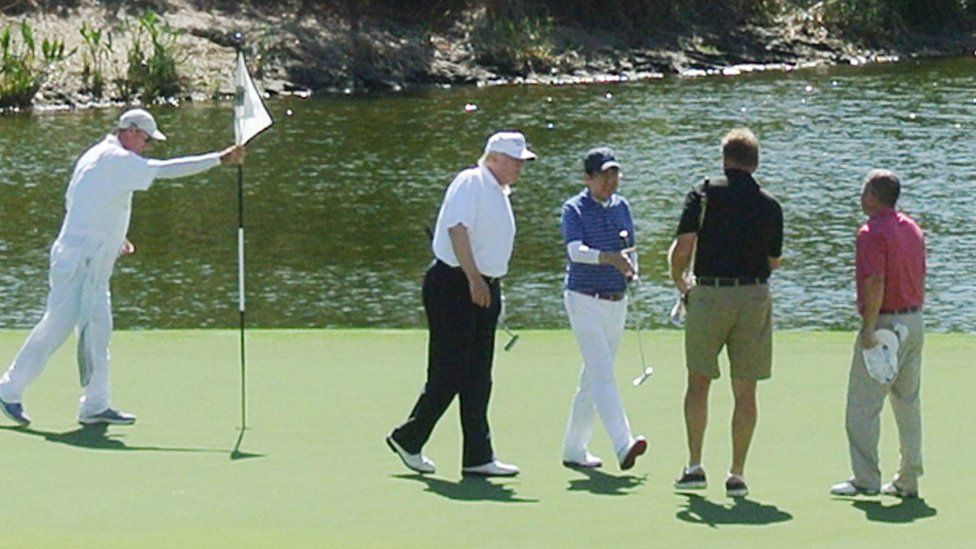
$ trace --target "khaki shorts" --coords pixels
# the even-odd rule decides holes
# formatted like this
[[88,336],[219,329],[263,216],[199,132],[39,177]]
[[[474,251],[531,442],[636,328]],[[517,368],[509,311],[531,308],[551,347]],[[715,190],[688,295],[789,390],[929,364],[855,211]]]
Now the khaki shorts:
[[712,379],[720,378],[718,356],[723,347],[727,347],[727,352],[731,366],[731,378],[743,380],[759,380],[771,377],[772,348],[772,304],[768,284],[723,287],[697,286],[688,295],[687,313],[685,331],[685,345],[686,365],[689,371]]

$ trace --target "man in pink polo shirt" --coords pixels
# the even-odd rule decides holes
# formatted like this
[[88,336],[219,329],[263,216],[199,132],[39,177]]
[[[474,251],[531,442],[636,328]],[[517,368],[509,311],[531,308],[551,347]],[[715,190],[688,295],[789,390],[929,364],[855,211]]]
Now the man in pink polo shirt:
[[[918,496],[918,478],[922,473],[920,395],[920,373],[924,326],[921,312],[924,296],[924,285],[926,268],[924,234],[914,220],[894,208],[902,187],[897,176],[888,170],[872,170],[866,176],[861,197],[862,210],[870,218],[858,230],[856,242],[856,280],[858,309],[862,319],[852,356],[846,412],[846,426],[853,472],[852,479],[832,486],[830,494],[842,496],[878,493],[881,477],[878,454],[880,415],[885,397],[889,397],[898,427],[900,446],[900,466],[892,482],[879,488],[883,494],[909,498]],[[894,330],[898,324],[907,328],[907,336],[902,336],[897,349],[898,373],[891,383],[883,384],[871,377],[866,367],[863,349],[874,349],[879,343],[875,332],[880,329]]]

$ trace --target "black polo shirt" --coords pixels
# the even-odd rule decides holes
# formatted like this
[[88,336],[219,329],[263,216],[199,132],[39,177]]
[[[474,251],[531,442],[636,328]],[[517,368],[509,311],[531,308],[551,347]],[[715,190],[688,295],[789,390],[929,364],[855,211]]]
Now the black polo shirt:
[[[770,274],[768,257],[780,257],[782,252],[783,230],[783,217],[781,207],[774,197],[761,188],[749,172],[738,170],[725,170],[725,178],[708,179],[688,193],[676,234],[698,233],[697,248],[694,269],[695,276],[768,278]],[[707,187],[706,211],[703,226],[699,228],[702,199]]]

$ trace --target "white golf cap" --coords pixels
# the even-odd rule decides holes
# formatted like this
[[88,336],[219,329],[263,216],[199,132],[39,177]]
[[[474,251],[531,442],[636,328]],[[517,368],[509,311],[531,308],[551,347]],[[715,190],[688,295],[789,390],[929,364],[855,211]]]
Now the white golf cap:
[[537,155],[527,148],[525,136],[520,132],[497,132],[490,136],[485,147],[485,153],[495,152],[504,154],[510,157],[523,160],[535,160]]
[[870,377],[884,385],[892,383],[897,377],[899,369],[898,352],[900,341],[900,337],[903,333],[907,338],[907,328],[901,329],[895,326],[895,331],[887,329],[879,329],[875,331],[875,337],[878,343],[874,348],[862,350],[865,366]]
[[156,122],[150,113],[142,109],[131,109],[122,114],[119,119],[118,128],[121,129],[135,128],[140,130],[147,134],[151,139],[162,141],[167,139],[165,135],[159,131]]

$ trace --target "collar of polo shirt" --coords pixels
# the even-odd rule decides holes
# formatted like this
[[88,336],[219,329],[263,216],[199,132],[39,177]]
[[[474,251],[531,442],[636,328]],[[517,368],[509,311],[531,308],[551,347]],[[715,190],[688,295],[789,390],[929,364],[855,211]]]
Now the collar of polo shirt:
[[490,183],[490,186],[497,188],[506,196],[510,196],[513,190],[510,185],[500,183],[491,170],[483,162],[479,162],[478,165],[486,177],[486,182]]

